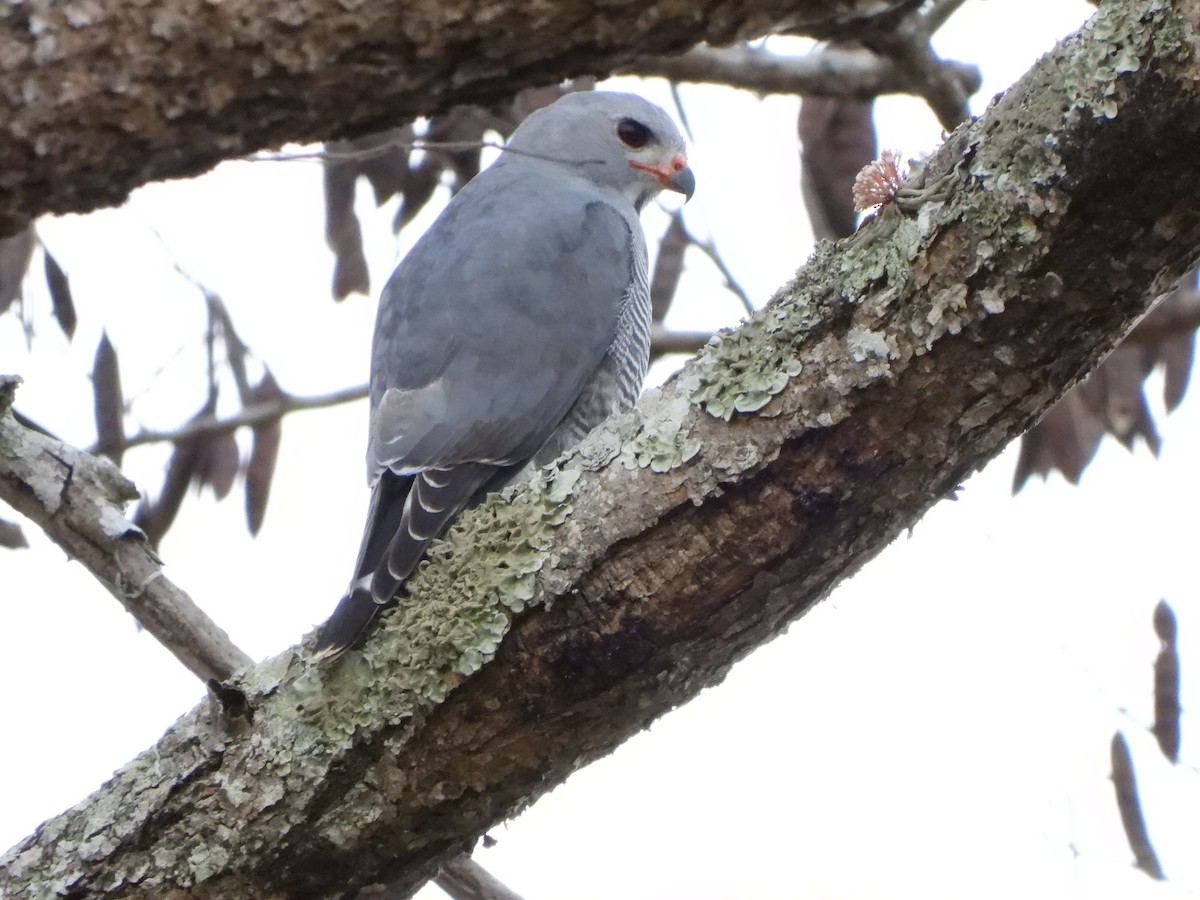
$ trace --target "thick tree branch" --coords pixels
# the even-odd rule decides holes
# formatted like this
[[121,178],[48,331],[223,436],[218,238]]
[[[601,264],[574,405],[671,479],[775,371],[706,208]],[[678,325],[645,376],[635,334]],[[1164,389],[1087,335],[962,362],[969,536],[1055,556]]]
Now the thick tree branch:
[[357,4],[335,0],[169,0],[153,3],[59,3],[39,0],[0,8],[0,112],[0,235],[12,233],[43,212],[79,212],[122,202],[131,189],[149,181],[198,174],[223,159],[291,141],[313,142],[376,131],[464,102],[489,102],[526,86],[553,83],[565,77],[616,70],[641,56],[681,52],[701,41],[728,42],[781,26],[825,33],[856,27],[861,11],[881,8],[876,0],[712,0],[681,5],[673,0],[624,0],[593,6],[513,0],[454,0],[420,5],[393,0]]
[[0,379],[0,391],[7,396],[0,400],[0,498],[41,527],[69,556],[83,564],[141,624],[202,680],[224,680],[252,662],[189,597],[162,574],[162,565],[138,528],[123,515],[125,505],[138,497],[136,489],[108,459],[90,455],[18,424],[8,412],[18,378]]
[[[828,49],[801,56],[785,56],[752,47],[717,48],[701,46],[679,56],[637,60],[630,68],[631,73],[666,77],[675,81],[724,84],[764,93],[793,93],[810,96],[856,97],[869,98],[884,94],[903,93],[925,94],[928,83],[927,69],[902,65],[893,59],[865,50]],[[966,97],[978,90],[982,79],[978,67],[967,63],[938,61],[938,66]]]
[[799,277],[736,333],[723,334],[666,387],[585,440],[579,452],[465,516],[411,583],[413,593],[364,647],[331,668],[310,667],[301,649],[252,669],[238,682],[254,710],[253,722],[227,722],[205,703],[89,800],[48,824],[3,857],[0,892],[15,899],[59,891],[77,897],[345,897],[380,879],[409,891],[489,827],[725,674],[734,661],[784,629],[1045,411],[1200,254],[1200,181],[1188,178],[1200,132],[1195,1],[1105,4],[1099,21],[1046,58],[981,120],[961,127],[904,195],[853,241],[821,247]]

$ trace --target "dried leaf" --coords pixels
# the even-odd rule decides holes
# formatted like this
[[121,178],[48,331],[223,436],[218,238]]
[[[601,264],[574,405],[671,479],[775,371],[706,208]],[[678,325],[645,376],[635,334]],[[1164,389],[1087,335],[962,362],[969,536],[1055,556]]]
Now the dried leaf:
[[77,323],[77,319],[68,277],[51,253],[43,245],[45,277],[52,304],[53,313],[61,328],[68,338],[72,339]]
[[690,237],[684,225],[681,212],[676,211],[673,215],[670,223],[659,244],[658,253],[650,287],[650,293],[653,323],[661,323],[665,318],[676,292],[682,271],[685,251],[691,242]]
[[1180,721],[1180,663],[1176,644],[1177,626],[1175,614],[1165,600],[1160,600],[1154,611],[1154,628],[1162,643],[1154,665],[1155,683],[1154,697],[1155,719],[1152,730],[1163,754],[1173,763],[1178,763],[1181,742]]
[[92,376],[97,443],[99,450],[117,465],[121,466],[124,449],[124,405],[117,354],[105,331],[102,333],[93,362]]
[[32,225],[9,237],[0,238],[0,314],[6,311],[21,295],[22,282],[31,262],[36,240],[34,229]]
[[1191,371],[1196,329],[1200,324],[1200,294],[1189,284],[1180,286],[1161,300],[1096,370],[1066,395],[1048,414],[1022,438],[1021,452],[1014,478],[1014,492],[1020,489],[1031,474],[1047,475],[1056,468],[1075,484],[1092,458],[1104,434],[1111,434],[1129,448],[1141,436],[1155,453],[1160,452],[1161,440],[1144,394],[1145,378],[1161,363],[1165,368],[1164,400],[1169,411],[1182,400]]
[[[245,471],[245,501],[248,529],[252,535],[257,535],[263,523],[282,435],[281,418],[276,418],[254,426],[251,452]],[[285,396],[269,370],[261,382],[252,389],[250,403],[256,404],[282,400]]]
[[1164,393],[1164,402],[1168,412],[1174,411],[1182,401],[1187,389],[1194,359],[1195,345],[1195,332],[1189,332],[1184,334],[1177,334],[1166,338],[1159,345],[1159,358],[1165,368]]
[[415,137],[411,126],[395,128],[359,139],[353,142],[356,149],[369,152],[358,164],[358,172],[366,177],[372,188],[376,204],[380,206],[393,196],[404,192],[408,181],[410,146]]
[[1151,877],[1160,880],[1166,880],[1150,840],[1142,812],[1131,756],[1128,746],[1122,734],[1118,731],[1112,739],[1111,748],[1113,779],[1118,807],[1129,844],[1136,860],[1136,865]]
[[[190,440],[176,441],[157,499],[153,502],[143,499],[134,517],[134,523],[143,530],[152,545],[157,546],[175,519],[193,475],[198,455],[197,442]],[[207,414],[207,408],[193,418],[193,422]]]
[[1072,484],[1078,484],[1081,474],[1093,457],[1105,432],[1104,424],[1085,402],[1081,394],[1070,392],[1044,415],[1042,420],[1022,438],[1021,449],[1014,477],[1013,492],[1018,492],[1032,474],[1045,476],[1057,467]]
[[392,223],[393,231],[398,232],[410,223],[431,198],[440,182],[442,167],[437,161],[426,155],[419,164],[410,172],[400,206]]
[[19,524],[4,519],[0,519],[0,547],[11,549],[18,549],[27,548],[29,544]]
[[[157,545],[175,519],[190,484],[212,487],[219,500],[227,495],[239,470],[239,454],[235,438],[230,431],[203,433],[176,441],[159,496],[153,503],[142,501],[133,520],[147,535],[152,544]],[[188,425],[210,419],[217,408],[214,396],[189,420]]]
[[1117,348],[1106,361],[1076,388],[1092,413],[1103,422],[1106,430],[1130,450],[1138,437],[1144,438],[1155,454],[1159,453],[1161,441],[1154,424],[1143,390],[1144,379],[1152,369],[1139,347],[1123,346]]
[[[355,190],[359,169],[355,163],[335,162],[326,159],[324,163],[325,235],[328,245],[335,257],[332,289],[334,299],[340,301],[353,292],[368,293],[370,289],[369,274],[363,250],[361,228],[354,209]],[[350,141],[327,145],[328,150],[344,152]]]
[[194,477],[198,487],[211,487],[217,499],[224,499],[230,491],[240,469],[240,455],[233,431],[209,432],[194,439],[197,444],[197,455],[194,470]]
[[857,220],[853,197],[854,184],[858,173],[875,159],[877,152],[876,134],[873,122],[873,99],[820,97],[804,97],[799,114],[798,129],[802,149],[801,189],[816,239],[834,240],[854,233]]

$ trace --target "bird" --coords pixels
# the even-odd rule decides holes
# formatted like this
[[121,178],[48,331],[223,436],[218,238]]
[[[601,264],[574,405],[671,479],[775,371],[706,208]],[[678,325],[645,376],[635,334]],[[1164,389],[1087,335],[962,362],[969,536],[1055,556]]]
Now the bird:
[[601,91],[571,92],[528,116],[515,130],[496,161],[464,186],[398,265],[380,295],[371,355],[367,465],[372,497],[351,584],[315,639],[314,658],[331,661],[357,643],[380,610],[399,599],[430,543],[446,531],[457,515],[515,478],[525,467],[549,464],[606,417],[635,403],[648,367],[651,319],[646,241],[639,214],[663,189],[691,198],[696,184],[679,130],[664,109],[634,94]]

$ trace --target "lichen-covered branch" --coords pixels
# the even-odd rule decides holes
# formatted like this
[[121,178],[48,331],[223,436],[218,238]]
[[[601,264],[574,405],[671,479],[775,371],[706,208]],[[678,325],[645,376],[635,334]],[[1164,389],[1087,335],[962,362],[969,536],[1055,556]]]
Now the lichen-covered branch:
[[853,27],[863,13],[880,11],[877,0],[618,0],[603,5],[502,0],[455,0],[416,4],[393,0],[366,3],[341,0],[168,0],[146,3],[34,1],[0,5],[0,164],[0,236],[13,233],[42,213],[80,212],[122,202],[131,189],[149,181],[198,174],[223,159],[291,141],[313,141],[378,131],[463,102],[486,102],[509,96],[524,86],[550,84],[567,77],[613,71],[640,56],[678,53],[703,40],[724,43],[784,26],[825,33]]
[[222,680],[253,662],[189,598],[162,573],[162,565],[140,530],[124,516],[124,507],[138,496],[136,489],[107,458],[93,456],[19,424],[10,413],[11,399],[19,378],[0,378],[0,494],[0,498],[42,528],[69,556],[84,565],[136,619],[200,678]]
[[413,890],[470,841],[727,672],[731,664],[795,620],[1044,412],[1200,254],[1200,181],[1189,177],[1200,130],[1195,0],[1105,3],[1094,22],[1047,57],[980,120],[963,126],[858,239],[820,248],[804,270],[742,328],[713,342],[668,385],[587,438],[577,452],[462,517],[410,584],[412,593],[363,647],[329,669],[309,665],[303,647],[251,669],[235,684],[247,698],[254,718],[227,720],[206,702],[84,803],[39,829],[0,860],[0,893],[15,899],[61,892],[76,897],[344,897],[378,880]]

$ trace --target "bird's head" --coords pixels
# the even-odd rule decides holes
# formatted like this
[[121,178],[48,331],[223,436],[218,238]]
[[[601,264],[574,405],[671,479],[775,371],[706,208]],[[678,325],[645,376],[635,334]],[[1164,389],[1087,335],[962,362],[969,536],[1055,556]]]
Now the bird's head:
[[570,166],[600,186],[614,189],[625,195],[638,210],[664,188],[691,198],[696,181],[687,161],[683,139],[673,121],[661,108],[633,94],[595,91],[570,93],[528,117],[514,133],[507,147],[550,163]]

